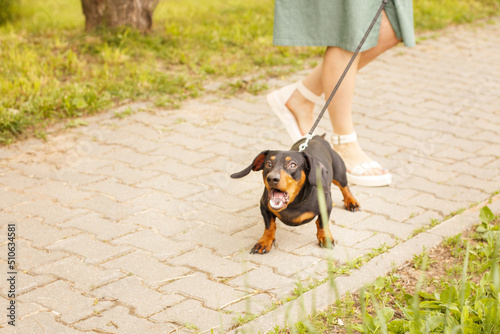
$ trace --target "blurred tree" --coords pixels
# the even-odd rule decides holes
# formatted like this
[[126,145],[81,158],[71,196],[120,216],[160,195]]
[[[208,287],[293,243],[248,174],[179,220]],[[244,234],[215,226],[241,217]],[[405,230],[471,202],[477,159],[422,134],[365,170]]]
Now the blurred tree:
[[2,25],[17,18],[17,13],[15,5],[13,1],[11,0],[0,0],[0,25]]
[[81,0],[84,15],[86,19],[86,30],[89,31],[101,27],[108,27],[129,26],[137,29],[143,31],[149,30],[152,26],[153,12],[157,5],[159,0]]

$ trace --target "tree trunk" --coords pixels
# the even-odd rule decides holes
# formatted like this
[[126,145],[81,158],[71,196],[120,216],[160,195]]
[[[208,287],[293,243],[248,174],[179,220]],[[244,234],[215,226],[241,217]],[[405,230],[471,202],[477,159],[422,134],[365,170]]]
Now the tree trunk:
[[129,26],[137,29],[143,31],[149,30],[152,26],[153,11],[157,5],[159,0],[81,0],[83,12],[86,19],[86,31],[90,31],[102,27],[108,27]]

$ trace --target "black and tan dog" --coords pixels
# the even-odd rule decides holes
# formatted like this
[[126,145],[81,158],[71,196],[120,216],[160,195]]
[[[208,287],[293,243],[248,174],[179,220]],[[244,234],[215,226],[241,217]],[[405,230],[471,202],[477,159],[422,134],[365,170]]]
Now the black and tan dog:
[[340,156],[330,147],[329,143],[319,136],[314,136],[309,142],[308,146],[303,152],[299,152],[299,146],[305,139],[300,140],[292,146],[291,151],[262,151],[246,169],[231,175],[232,178],[240,178],[246,176],[252,171],[258,171],[263,170],[263,176],[265,187],[260,203],[260,207],[265,223],[265,230],[263,236],[250,252],[263,254],[270,251],[275,239],[276,223],[276,216],[285,224],[295,226],[309,222],[318,216],[316,223],[317,227],[317,236],[320,247],[328,246],[328,239],[334,246],[334,241],[331,233],[326,233],[322,223],[318,199],[317,186],[317,170],[319,169],[326,200],[328,219],[332,210],[332,201],[330,191],[331,182],[339,187],[343,195],[345,208],[351,211],[357,211],[361,207],[350,191],[347,184],[346,167]]

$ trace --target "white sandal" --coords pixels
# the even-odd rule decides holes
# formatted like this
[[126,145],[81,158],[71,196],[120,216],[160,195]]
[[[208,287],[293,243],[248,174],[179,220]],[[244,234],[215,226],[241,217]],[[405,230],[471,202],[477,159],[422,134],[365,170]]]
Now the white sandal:
[[[392,183],[392,175],[388,173],[383,174],[379,175],[366,175],[370,170],[379,169],[386,171],[378,162],[374,161],[370,161],[356,166],[347,172],[347,178],[350,183],[357,185],[369,187],[375,187],[386,186]],[[337,145],[349,143],[357,141],[357,136],[355,132],[347,135],[338,135],[336,134],[332,135],[332,144]]]
[[267,101],[273,111],[283,124],[287,132],[294,142],[302,138],[303,136],[300,130],[295,117],[286,105],[286,104],[296,89],[308,100],[316,104],[324,104],[324,100],[321,96],[317,96],[304,86],[301,80],[298,82],[285,86],[267,95]]

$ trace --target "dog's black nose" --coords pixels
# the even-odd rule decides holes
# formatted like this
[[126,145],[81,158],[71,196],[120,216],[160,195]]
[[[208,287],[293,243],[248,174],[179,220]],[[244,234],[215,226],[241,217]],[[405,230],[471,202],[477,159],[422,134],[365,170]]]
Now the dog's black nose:
[[267,177],[267,181],[270,186],[276,186],[280,181],[280,174],[276,174],[272,173],[274,174],[269,174]]

